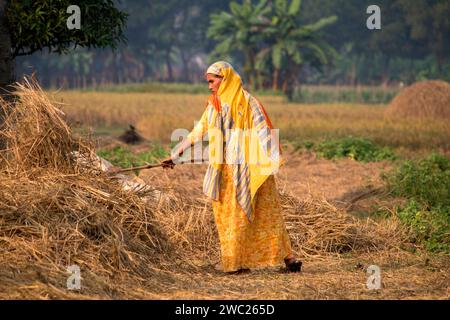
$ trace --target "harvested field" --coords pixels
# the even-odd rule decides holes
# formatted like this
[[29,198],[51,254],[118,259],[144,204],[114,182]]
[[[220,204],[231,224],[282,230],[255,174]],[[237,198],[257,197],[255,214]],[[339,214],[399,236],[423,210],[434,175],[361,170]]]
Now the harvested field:
[[[368,138],[379,144],[397,148],[406,154],[428,153],[432,149],[450,153],[450,121],[443,119],[433,119],[424,121],[419,118],[408,119],[398,118],[393,119],[385,118],[384,113],[387,108],[383,105],[345,104],[305,104],[285,103],[281,97],[261,96],[261,100],[268,112],[275,127],[280,128],[280,139],[292,141],[319,141],[325,138],[335,138],[352,136]],[[206,97],[202,95],[147,93],[110,93],[69,91],[55,94],[55,100],[65,103],[62,107],[70,124],[87,128],[95,128],[96,135],[107,139],[119,136],[131,123],[149,141],[169,142],[171,134],[176,127],[190,131],[195,121],[199,119],[204,109]]]
[[[277,178],[285,218],[295,252],[304,262],[304,271],[299,274],[288,274],[276,268],[253,270],[250,274],[229,276],[220,272],[219,247],[210,204],[200,193],[205,166],[201,165],[180,165],[173,170],[153,169],[140,172],[139,177],[151,187],[161,192],[161,199],[149,199],[140,194],[124,190],[114,177],[85,163],[77,162],[71,155],[74,150],[90,160],[95,153],[95,144],[87,137],[74,138],[57,105],[44,94],[36,84],[26,84],[17,88],[21,99],[9,115],[6,127],[1,133],[8,146],[0,154],[0,298],[19,299],[330,299],[449,299],[450,261],[447,255],[430,254],[410,242],[408,234],[394,215],[384,220],[356,217],[349,208],[361,200],[378,199],[389,207],[393,201],[388,196],[369,192],[359,198],[354,193],[365,188],[383,188],[378,176],[383,164],[360,164],[347,159],[335,161],[317,160],[305,154],[287,152],[287,163]],[[371,291],[366,288],[367,275],[365,271],[369,265],[378,265],[382,271],[382,289]],[[68,274],[66,268],[70,265],[79,265],[82,277],[80,290],[67,290]],[[1,101],[2,107],[10,109],[6,102]]]

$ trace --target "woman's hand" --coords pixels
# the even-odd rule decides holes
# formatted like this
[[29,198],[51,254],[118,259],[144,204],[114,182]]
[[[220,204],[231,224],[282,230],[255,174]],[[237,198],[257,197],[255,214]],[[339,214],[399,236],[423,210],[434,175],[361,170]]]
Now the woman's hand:
[[173,161],[172,157],[168,157],[170,158],[164,159],[165,160],[161,161],[161,164],[164,169],[169,168],[173,169],[175,165],[175,163]]

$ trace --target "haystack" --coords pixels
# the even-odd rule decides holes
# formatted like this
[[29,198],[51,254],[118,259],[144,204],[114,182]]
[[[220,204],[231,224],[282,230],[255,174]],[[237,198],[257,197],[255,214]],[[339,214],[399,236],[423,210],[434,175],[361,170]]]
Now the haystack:
[[[363,221],[348,214],[343,210],[336,207],[325,199],[315,197],[308,200],[300,200],[293,194],[285,190],[280,190],[280,197],[282,209],[294,252],[303,259],[308,258],[320,259],[335,255],[352,252],[374,252],[396,248],[407,239],[405,231],[394,218],[390,223],[380,225],[372,220]],[[194,265],[198,264],[203,265],[218,263],[220,259],[220,248],[210,202],[206,198],[192,197],[192,191],[195,187],[194,183],[182,180],[176,190],[166,193],[174,200],[165,202],[156,213],[159,222],[166,227],[169,238],[178,245],[182,256],[190,257],[184,263]]]
[[[18,102],[13,105],[0,99],[0,105],[7,113],[5,124],[0,132],[1,138],[6,142],[6,149],[0,151],[0,292],[13,291],[16,297],[55,298],[64,297],[70,292],[67,288],[68,266],[77,265],[81,270],[83,294],[107,296],[127,296],[126,289],[117,289],[125,283],[138,283],[147,279],[155,274],[154,269],[160,267],[170,249],[170,245],[164,232],[155,219],[154,213],[156,209],[151,203],[143,201],[136,193],[124,190],[121,182],[93,166],[89,170],[88,159],[92,158],[93,165],[99,158],[92,157],[95,153],[90,143],[81,139],[74,139],[71,131],[64,121],[62,113],[36,83],[25,80],[24,84],[16,84]],[[86,160],[81,167],[74,154],[81,155]]]
[[386,110],[386,116],[394,118],[410,118],[408,117],[421,118],[450,119],[450,84],[444,81],[436,80],[431,80],[427,81],[422,81],[405,88],[395,97]]

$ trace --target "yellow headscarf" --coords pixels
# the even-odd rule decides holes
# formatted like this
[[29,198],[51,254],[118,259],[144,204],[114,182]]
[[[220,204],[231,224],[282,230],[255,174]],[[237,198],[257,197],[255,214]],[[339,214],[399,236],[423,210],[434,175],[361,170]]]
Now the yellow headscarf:
[[[208,128],[209,142],[209,153],[210,165],[217,170],[221,170],[223,161],[223,142],[226,141],[227,161],[233,159],[234,178],[238,200],[247,216],[251,220],[255,202],[255,197],[258,189],[270,175],[275,173],[280,166],[279,145],[271,134],[272,125],[262,105],[243,89],[241,78],[231,65],[223,60],[210,65],[206,73],[222,76],[222,81],[216,96],[212,95],[209,100],[215,109],[216,117],[222,114],[222,110],[226,110],[229,121],[232,125],[232,134],[224,137],[223,127],[218,128],[218,121],[211,121]],[[223,121],[227,119],[216,118],[217,120]]]

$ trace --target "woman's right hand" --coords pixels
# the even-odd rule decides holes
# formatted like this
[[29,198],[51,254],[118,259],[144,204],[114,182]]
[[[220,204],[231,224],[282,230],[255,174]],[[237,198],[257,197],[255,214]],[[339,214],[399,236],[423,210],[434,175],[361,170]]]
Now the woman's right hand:
[[172,158],[170,157],[166,159],[165,158],[162,162],[161,160],[161,164],[164,169],[169,168],[173,169],[175,165],[175,163],[174,163]]

